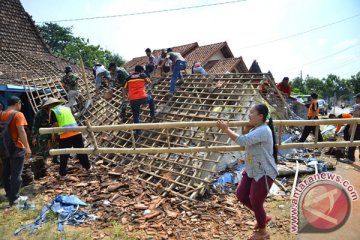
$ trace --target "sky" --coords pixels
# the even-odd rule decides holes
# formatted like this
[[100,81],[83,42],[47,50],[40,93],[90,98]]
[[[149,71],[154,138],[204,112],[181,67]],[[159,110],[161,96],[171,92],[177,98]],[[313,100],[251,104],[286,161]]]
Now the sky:
[[360,0],[245,0],[241,1],[223,0],[183,0],[179,1],[159,0],[47,0],[20,0],[25,9],[37,24],[50,21],[129,14],[228,2],[227,4],[173,11],[88,20],[56,22],[64,27],[72,26],[74,35],[88,39],[91,44],[98,45],[122,56],[128,61],[135,57],[144,56],[146,48],[158,49],[198,42],[200,46],[220,42],[227,42],[235,57],[241,56],[249,69],[253,60],[257,60],[262,71],[266,72],[271,71],[277,82],[287,75],[291,79],[301,76],[305,78],[308,76],[322,78],[331,73],[344,78],[349,78],[360,71]]

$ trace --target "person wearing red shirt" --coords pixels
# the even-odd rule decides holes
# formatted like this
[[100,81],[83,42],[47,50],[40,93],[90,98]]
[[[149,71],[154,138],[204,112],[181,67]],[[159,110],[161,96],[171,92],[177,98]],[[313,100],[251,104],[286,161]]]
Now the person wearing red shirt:
[[285,97],[290,97],[291,93],[291,87],[289,83],[289,79],[288,77],[284,77],[282,81],[282,82],[279,83],[275,86],[285,95],[287,96]]
[[[128,77],[125,82],[123,89],[123,98],[125,99],[127,91],[128,96],[128,100],[129,100],[133,115],[133,123],[140,123],[140,109],[141,105],[148,103],[149,105],[151,121],[155,121],[155,105],[154,100],[151,96],[146,93],[145,85],[151,83],[150,79],[147,76],[144,72],[144,68],[138,64],[135,68],[135,72]],[[137,136],[140,134],[140,130],[136,130],[135,132]]]

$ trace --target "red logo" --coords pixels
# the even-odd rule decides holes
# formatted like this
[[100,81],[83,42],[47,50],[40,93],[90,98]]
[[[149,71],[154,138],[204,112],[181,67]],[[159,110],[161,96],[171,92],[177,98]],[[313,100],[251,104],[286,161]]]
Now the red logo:
[[349,216],[351,208],[351,202],[349,196],[341,186],[335,183],[329,182],[318,182],[309,187],[303,196],[302,200],[302,204],[301,208],[304,219],[303,219],[306,223],[302,230],[308,232],[320,231],[321,232],[330,232],[335,230],[342,226],[347,220]]

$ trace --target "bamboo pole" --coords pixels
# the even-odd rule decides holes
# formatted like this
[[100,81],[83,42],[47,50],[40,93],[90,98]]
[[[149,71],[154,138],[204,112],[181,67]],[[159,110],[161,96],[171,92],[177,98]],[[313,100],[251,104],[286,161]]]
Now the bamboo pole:
[[353,142],[355,135],[357,127],[357,123],[356,123],[352,125],[351,126],[351,131],[350,142]]
[[88,82],[86,76],[84,64],[81,56],[80,59],[80,66],[82,77],[86,87],[87,95],[89,101],[91,98],[90,90],[89,87]]
[[[124,131],[138,129],[158,129],[175,128],[198,127],[217,127],[217,121],[193,121],[191,122],[172,122],[150,123],[128,124],[117,125],[113,125],[91,126],[88,130],[93,132],[114,131]],[[326,125],[347,124],[351,124],[360,123],[360,118],[351,118],[349,119],[333,119],[311,120],[274,120],[274,126],[313,126]],[[78,126],[80,127],[66,128],[55,127],[51,128],[40,128],[39,131],[40,134],[51,134],[61,132],[69,132],[78,131],[83,133],[87,131],[87,127],[83,126]],[[230,121],[229,124],[230,127],[239,127],[248,125],[248,121]]]
[[[173,153],[185,153],[208,152],[226,152],[243,151],[245,150],[243,146],[209,146],[207,147],[191,147],[187,148],[183,147],[169,148],[134,148],[97,148],[99,149],[91,148],[76,148],[54,149],[50,150],[50,155],[71,154],[93,154],[91,153],[100,154],[110,153],[119,154],[140,154]],[[312,148],[335,147],[349,147],[360,146],[360,141],[341,141],[339,142],[330,142],[308,143],[295,143],[283,144],[277,147],[280,149],[303,148]]]
[[296,171],[293,184],[290,196],[290,199],[292,199],[294,195],[295,190],[297,183],[298,176],[299,172],[299,163],[300,162],[296,161]]

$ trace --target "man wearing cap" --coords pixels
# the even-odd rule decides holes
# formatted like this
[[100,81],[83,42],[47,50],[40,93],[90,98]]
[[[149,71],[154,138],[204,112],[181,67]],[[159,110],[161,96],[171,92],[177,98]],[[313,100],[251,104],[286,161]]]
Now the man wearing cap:
[[73,106],[77,104],[77,98],[79,97],[78,86],[79,77],[72,72],[72,68],[71,66],[67,66],[64,71],[65,73],[61,81],[65,90],[67,91],[68,102],[68,106],[72,107]]
[[125,82],[125,81],[129,76],[130,75],[125,68],[121,67],[117,67],[117,65],[115,62],[111,62],[109,65],[108,70],[109,70],[112,81],[112,87],[115,88],[119,88],[123,86]]
[[[50,113],[50,123],[54,127],[77,127],[78,125],[72,113],[70,108],[62,105],[62,101],[51,97],[44,103],[43,108],[49,109]],[[59,148],[84,148],[84,144],[81,132],[58,132],[59,138]],[[61,154],[60,157],[60,166],[59,173],[61,177],[66,176],[67,172],[67,164],[70,154]],[[91,170],[91,165],[87,154],[76,154],[79,160],[81,165],[87,170]],[[53,136],[53,140],[56,138]]]
[[[154,101],[152,97],[146,93],[145,85],[151,83],[150,80],[144,72],[144,68],[139,65],[135,65],[135,72],[128,77],[123,88],[123,99],[127,98],[126,97],[126,92],[128,95],[128,100],[129,100],[133,115],[133,123],[140,123],[140,109],[141,105],[145,104],[149,105],[151,121],[155,120],[155,105]],[[136,134],[138,135],[140,134],[140,130],[136,130]]]
[[14,111],[13,118],[9,125],[10,135],[15,145],[15,149],[9,158],[0,157],[2,159],[3,167],[3,173],[2,178],[7,198],[8,198],[10,205],[14,205],[19,197],[19,191],[21,186],[22,180],[21,176],[22,174],[25,158],[29,159],[32,153],[27,139],[27,135],[24,127],[28,125],[25,117],[21,111],[22,103],[20,98],[16,96],[13,96],[8,99],[8,108],[0,113],[0,121],[3,122],[7,121]]

